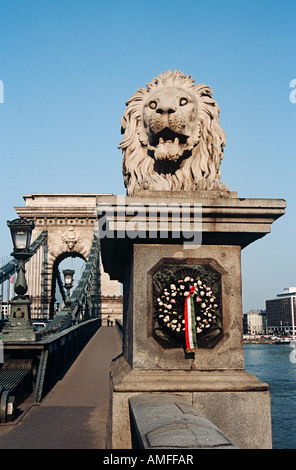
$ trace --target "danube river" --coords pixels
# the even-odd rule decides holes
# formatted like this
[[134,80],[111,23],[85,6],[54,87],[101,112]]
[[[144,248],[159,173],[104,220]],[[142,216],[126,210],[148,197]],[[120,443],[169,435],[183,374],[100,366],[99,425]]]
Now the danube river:
[[273,444],[273,449],[296,449],[296,362],[290,360],[290,353],[294,354],[295,350],[287,344],[257,344],[244,344],[245,368],[249,373],[253,374],[259,379],[269,384],[271,401]]

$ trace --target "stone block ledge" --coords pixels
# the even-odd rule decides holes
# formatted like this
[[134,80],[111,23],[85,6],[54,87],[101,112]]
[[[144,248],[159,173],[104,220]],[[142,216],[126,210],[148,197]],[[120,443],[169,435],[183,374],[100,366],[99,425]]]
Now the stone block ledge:
[[145,369],[132,369],[123,356],[114,360],[111,366],[110,375],[113,390],[117,392],[213,392],[217,391],[232,392],[259,391],[266,391],[270,388],[267,383],[261,381],[255,376],[250,374],[243,369],[239,370],[230,369],[220,370],[171,370],[157,369],[153,370]]
[[236,445],[221,431],[210,421],[206,418],[184,398],[176,395],[162,393],[158,394],[143,394],[134,396],[129,399],[133,440],[133,446],[145,449],[237,449]]

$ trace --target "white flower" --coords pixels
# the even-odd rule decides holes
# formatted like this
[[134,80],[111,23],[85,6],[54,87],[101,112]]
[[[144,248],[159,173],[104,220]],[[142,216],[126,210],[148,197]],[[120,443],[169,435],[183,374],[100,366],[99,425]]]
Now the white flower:
[[201,291],[200,294],[202,296],[204,296],[205,292],[204,294],[204,291]]
[[170,287],[172,290],[175,290],[176,288],[175,284],[171,284]]
[[202,281],[198,280],[198,285],[202,285]]
[[189,275],[188,277],[187,275],[184,280],[184,282],[188,282],[190,279]]
[[203,302],[201,305],[201,308],[205,308],[206,306],[205,302],[204,304]]

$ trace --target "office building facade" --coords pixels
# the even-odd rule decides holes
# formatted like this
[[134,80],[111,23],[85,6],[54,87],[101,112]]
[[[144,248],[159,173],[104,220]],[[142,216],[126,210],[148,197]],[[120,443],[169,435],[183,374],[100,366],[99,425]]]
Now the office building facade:
[[289,336],[291,335],[295,336],[296,334],[295,313],[296,315],[296,287],[288,287],[290,288],[285,288],[283,294],[278,294],[276,298],[272,299],[266,300],[266,320],[267,332],[268,334],[283,335]]

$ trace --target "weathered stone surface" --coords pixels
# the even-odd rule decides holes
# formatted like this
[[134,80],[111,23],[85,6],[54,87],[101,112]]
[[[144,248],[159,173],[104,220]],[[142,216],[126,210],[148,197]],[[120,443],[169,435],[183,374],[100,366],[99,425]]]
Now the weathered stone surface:
[[221,390],[216,392],[210,391],[193,392],[193,403],[202,413],[231,439],[235,441],[236,445],[240,448],[245,449],[272,449],[272,443],[271,415],[270,400],[270,393],[266,390],[257,391],[251,389],[239,392]]
[[271,426],[270,401],[268,385],[244,370],[201,371],[195,370],[155,370],[133,369],[122,355],[112,362],[111,368],[112,424],[112,448],[131,448],[130,416],[128,402],[131,397],[140,396],[148,393],[152,400],[154,395],[161,393],[181,396],[189,402],[194,404],[194,409],[190,408],[190,414],[198,410],[240,448],[271,448]]
[[[127,402],[134,394],[168,392],[185,396],[212,422],[241,448],[271,448],[271,430],[270,399],[267,385],[245,371],[242,336],[241,273],[241,249],[270,232],[271,224],[285,213],[286,202],[282,200],[240,199],[230,192],[227,197],[209,192],[173,192],[147,193],[141,191],[132,197],[104,197],[100,199],[102,206],[112,210],[106,220],[115,238],[102,239],[102,258],[105,269],[113,279],[124,281],[124,335],[123,356],[113,363],[111,373],[113,430],[112,435],[113,448],[131,448],[129,412]],[[221,276],[223,336],[213,349],[197,349],[195,356],[187,357],[182,348],[166,349],[157,342],[153,333],[153,275],[163,264],[211,265]],[[149,204],[164,205],[173,204],[177,207],[187,203],[187,219],[193,223],[201,205],[202,240],[200,244],[184,247],[185,237],[174,238],[166,235],[161,226],[161,217],[156,215],[152,222],[157,224],[153,238],[146,227]],[[133,222],[134,213],[127,210],[132,207],[137,211],[140,237],[132,238],[123,235],[125,224]],[[172,236],[178,217],[171,216],[167,230]],[[150,444],[154,445],[158,435],[152,431]],[[161,429],[162,435],[168,436],[173,429]],[[263,412],[258,413],[258,406]]]
[[[233,197],[215,197],[211,191],[177,191],[147,192],[143,191],[138,195],[132,197],[116,196],[103,196],[99,198],[99,204],[97,210],[99,218],[103,216],[106,221],[111,237],[106,236],[101,240],[102,250],[102,259],[105,271],[110,275],[111,279],[123,282],[125,271],[133,244],[144,242],[163,244],[171,243],[180,244],[188,243],[186,248],[190,248],[190,237],[196,229],[197,241],[205,245],[233,245],[244,248],[256,240],[261,238],[270,232],[272,223],[285,213],[286,203],[283,199],[248,199]],[[180,215],[188,224],[189,230],[183,230],[180,224]],[[132,227],[136,232],[133,239],[130,235]],[[170,215],[165,219],[169,207]],[[177,228],[181,228],[180,235]]]
[[[186,250],[180,245],[164,245],[136,244],[133,248],[133,262],[129,276],[131,280],[128,292],[124,292],[124,303],[127,307],[124,313],[125,334],[124,347],[124,355],[133,368],[154,369],[195,369],[204,370],[227,369],[240,369],[244,367],[242,336],[242,310],[240,294],[241,288],[240,259],[240,247],[230,246],[202,246],[193,250]],[[199,264],[204,263],[212,266],[221,274],[223,325],[223,336],[212,350],[198,349],[194,357],[186,357],[183,348],[175,349],[168,349],[159,344],[154,335],[153,326],[153,314],[154,310],[152,277],[155,272],[164,263],[180,263]]]
[[241,449],[265,449],[272,448],[270,398],[267,384],[260,381],[254,376],[244,370],[236,371],[189,371],[137,370],[131,368],[124,358],[120,357],[112,363],[111,371],[112,421],[112,449],[132,448],[132,440],[130,428],[130,415],[128,403],[131,398],[143,394],[148,394],[153,402],[153,396],[160,393],[178,395],[194,405],[194,409],[190,408],[190,414],[200,411],[204,417],[210,421]]
[[185,399],[176,395],[166,393],[162,394],[143,394],[131,397],[129,401],[133,425],[140,445],[147,449],[164,448],[192,449],[197,448],[201,449],[226,448],[230,449],[236,447],[216,426],[207,419]]
[[259,391],[268,391],[268,384],[259,380],[255,376],[250,374],[243,369],[239,370],[211,370],[207,371],[203,370],[166,370],[156,369],[152,370],[132,368],[122,355],[112,363],[110,374],[113,389],[118,392],[123,393],[130,391],[135,392],[162,392],[166,391],[186,393],[187,392],[199,392],[204,391],[215,392],[219,391],[228,392]]
[[146,89],[142,88],[136,91],[128,101],[126,110],[121,121],[122,132],[124,136],[120,145],[123,152],[123,167],[124,181],[129,195],[138,189],[146,189],[155,191],[164,190],[188,190],[207,189],[229,191],[226,185],[220,182],[220,164],[223,158],[223,149],[226,143],[225,134],[219,124],[219,108],[216,102],[212,97],[213,92],[209,87],[203,84],[195,84],[191,77],[183,74],[177,70],[165,72],[147,84]]
[[[241,250],[270,232],[271,224],[285,213],[286,202],[282,200],[240,198],[221,181],[220,166],[226,141],[224,133],[219,124],[219,107],[212,97],[212,90],[205,85],[195,84],[191,78],[177,71],[161,74],[144,88],[137,90],[127,103],[127,107],[122,119],[123,174],[128,197],[120,196],[101,197],[98,209],[99,225],[103,219],[106,230],[101,241],[103,266],[110,278],[124,283],[123,341],[123,355],[112,364],[111,372],[113,427],[113,447],[129,448],[131,444],[128,399],[142,440],[146,448],[177,447],[187,445],[191,447],[207,447],[211,437],[217,446],[227,447],[229,442],[219,429],[241,448],[267,448],[271,446],[271,424],[268,386],[244,371],[244,358],[242,338],[241,267]],[[195,343],[189,355],[182,347],[166,340],[164,331],[165,323],[155,312],[156,306],[162,316],[163,300],[152,299],[156,291],[166,303],[173,303],[164,280],[154,278],[160,273],[171,279],[167,272],[176,272],[175,265],[192,268],[198,266],[207,279],[203,284],[220,303],[215,306],[219,318],[211,334],[218,334],[215,341],[208,342],[208,349],[200,347],[204,342]],[[177,405],[173,396],[159,396],[160,391],[184,396],[214,424],[208,424],[200,414],[184,403]],[[174,313],[182,323],[182,304]],[[148,398],[134,394],[150,392]],[[206,321],[195,316],[191,322]],[[211,270],[218,274],[215,278],[207,273]],[[169,317],[170,326],[177,319]],[[196,288],[195,295],[203,296]],[[180,216],[185,224],[180,226]],[[195,280],[200,275],[194,272]]]

